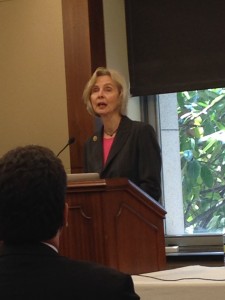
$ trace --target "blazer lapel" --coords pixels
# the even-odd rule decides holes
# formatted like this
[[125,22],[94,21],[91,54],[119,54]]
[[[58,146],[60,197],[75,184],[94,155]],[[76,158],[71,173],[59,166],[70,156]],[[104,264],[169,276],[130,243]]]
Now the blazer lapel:
[[98,131],[94,136],[93,134],[92,140],[93,146],[92,144],[93,149],[92,154],[93,155],[92,159],[94,166],[95,164],[95,168],[99,174],[102,170],[103,166],[103,158],[102,137],[102,129],[99,133]]

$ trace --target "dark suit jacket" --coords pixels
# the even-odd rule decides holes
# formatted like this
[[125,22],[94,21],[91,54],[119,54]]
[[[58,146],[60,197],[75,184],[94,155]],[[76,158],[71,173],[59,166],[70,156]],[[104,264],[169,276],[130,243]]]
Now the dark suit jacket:
[[161,193],[161,152],[154,129],[151,125],[136,121],[132,121],[127,117],[123,115],[118,130],[107,160],[105,166],[103,164],[103,128],[88,139],[85,145],[85,172],[95,172],[99,173],[101,178],[107,178],[124,177],[130,180],[146,192],[156,200],[159,200]]
[[41,243],[32,245],[14,246],[2,246],[0,249],[0,295],[1,299],[8,299],[12,300],[16,299],[31,300],[38,299],[42,300],[60,299],[87,300],[91,299],[102,300],[136,300],[140,299],[134,291],[131,277],[127,275],[100,265],[84,262],[74,261],[58,255],[53,249]]

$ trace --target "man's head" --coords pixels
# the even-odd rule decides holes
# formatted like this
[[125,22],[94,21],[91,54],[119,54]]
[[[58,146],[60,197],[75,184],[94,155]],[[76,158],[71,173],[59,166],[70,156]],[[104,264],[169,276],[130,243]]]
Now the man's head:
[[0,239],[8,243],[14,243],[35,242],[48,240],[55,236],[59,229],[63,226],[64,220],[65,197],[66,185],[66,174],[60,159],[57,158],[52,151],[44,147],[32,145],[23,147],[19,147],[8,152],[0,159]]

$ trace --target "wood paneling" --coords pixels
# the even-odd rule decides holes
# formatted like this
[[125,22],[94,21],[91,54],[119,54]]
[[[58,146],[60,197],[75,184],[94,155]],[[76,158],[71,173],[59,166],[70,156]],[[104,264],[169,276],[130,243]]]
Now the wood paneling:
[[92,133],[95,127],[95,119],[88,114],[82,100],[83,89],[87,81],[97,66],[105,65],[105,51],[104,32],[103,11],[102,0],[62,0],[63,27],[64,37],[65,67],[67,94],[68,120],[69,136],[74,136],[76,140],[75,144],[71,146],[70,150],[71,168],[71,172],[83,172],[83,146],[85,141]]
[[60,253],[73,259],[92,261],[111,267],[130,274],[137,274],[166,269],[165,245],[163,219],[165,218],[165,210],[154,200],[126,179],[120,179],[114,179],[98,180],[90,182],[73,182],[68,185],[67,194],[67,201],[69,208],[69,226],[64,228],[61,236],[60,247]]

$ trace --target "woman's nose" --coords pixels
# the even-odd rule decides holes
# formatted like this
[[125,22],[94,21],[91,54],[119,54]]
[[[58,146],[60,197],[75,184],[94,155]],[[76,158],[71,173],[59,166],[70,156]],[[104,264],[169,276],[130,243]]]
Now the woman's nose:
[[100,99],[103,95],[103,89],[99,89],[98,93],[98,97],[100,97]]

